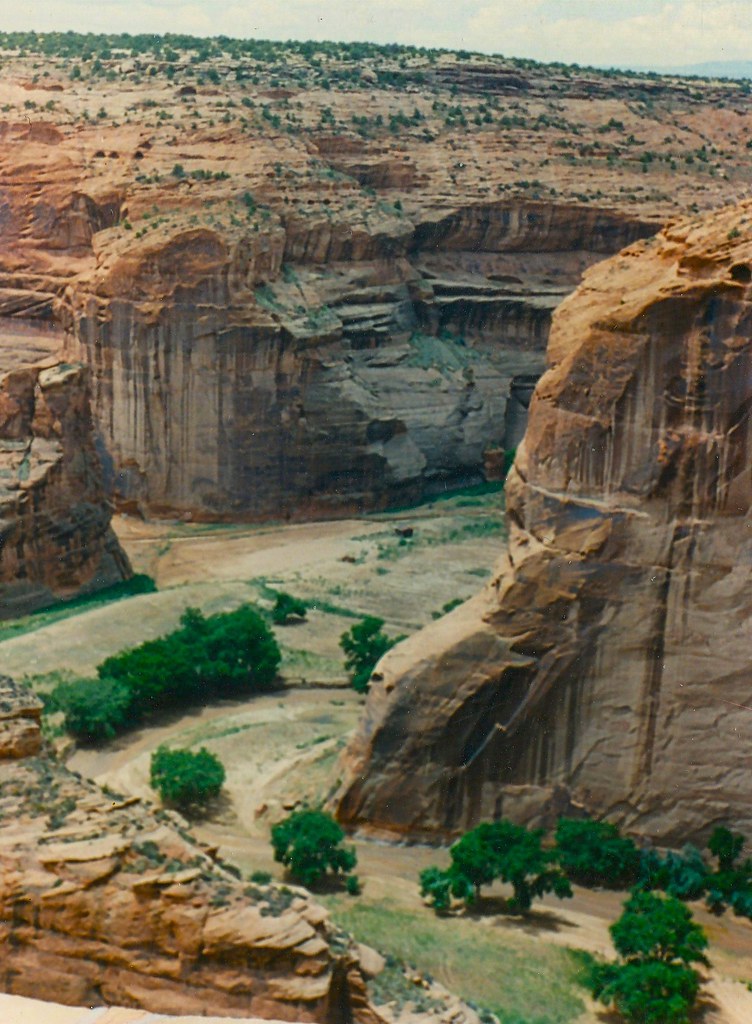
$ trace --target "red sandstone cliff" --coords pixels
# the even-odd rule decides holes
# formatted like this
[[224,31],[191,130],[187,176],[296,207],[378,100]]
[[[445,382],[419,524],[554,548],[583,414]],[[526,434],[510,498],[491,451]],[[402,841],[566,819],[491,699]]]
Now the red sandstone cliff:
[[500,815],[545,822],[574,804],[622,823],[630,830],[670,843],[705,834],[717,822],[752,829],[752,807],[746,761],[752,746],[752,678],[749,667],[752,626],[750,513],[752,509],[752,203],[742,203],[706,219],[679,223],[588,271],[581,287],[556,311],[549,348],[549,369],[537,386],[525,439],[506,487],[510,541],[493,581],[481,595],[394,649],[380,664],[360,731],[345,755],[346,780],[338,796],[341,820],[404,833],[455,833],[480,820]]
[[21,614],[47,604],[117,582],[130,575],[130,566],[110,526],[111,508],[104,487],[100,460],[95,448],[86,369],[82,365],[62,363],[56,353],[61,340],[50,332],[23,328],[11,321],[0,322],[0,618]]
[[0,938],[3,951],[0,990],[19,995],[43,995],[49,1000],[79,1006],[117,1005],[143,1008],[153,1012],[272,1018],[277,1020],[373,1024],[380,1019],[369,1004],[355,946],[329,923],[327,912],[304,896],[272,886],[248,886],[191,839],[171,815],[147,810],[138,799],[123,799],[107,793],[40,753],[39,701],[8,679],[0,676]]
[[0,314],[55,317],[69,329],[68,357],[91,367],[92,407],[107,476],[118,498],[150,511],[230,518],[338,513],[413,499],[430,488],[481,479],[487,450],[514,447],[524,424],[531,382],[541,371],[551,312],[594,261],[653,231],[671,212],[711,204],[748,179],[747,160],[737,143],[752,123],[745,95],[735,83],[698,85],[511,64],[501,59],[327,53],[324,60],[295,52],[280,83],[280,64],[241,55],[231,62],[210,44],[181,50],[172,61],[118,54],[80,62],[47,52],[41,79],[31,55],[8,54],[0,73],[0,100],[8,117],[0,125],[0,195],[3,241],[0,251]]

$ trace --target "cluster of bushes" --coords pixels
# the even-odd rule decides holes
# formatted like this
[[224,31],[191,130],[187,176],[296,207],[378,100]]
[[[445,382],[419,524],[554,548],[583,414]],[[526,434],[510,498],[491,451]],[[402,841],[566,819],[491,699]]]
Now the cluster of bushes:
[[653,849],[642,850],[629,838],[620,835],[617,826],[604,822],[561,819],[556,832],[556,847],[559,852],[560,864],[570,879],[586,886],[602,886],[615,889],[663,890],[670,896],[683,901],[704,898],[709,909],[719,915],[730,907],[737,915],[752,918],[752,858],[741,859],[746,838],[723,827],[716,827],[708,842],[708,850],[717,863],[715,867],[708,863],[700,850],[688,843],[679,854],[670,850],[663,856]]
[[635,891],[625,904],[621,917],[609,928],[619,960],[612,963],[597,963],[593,965],[587,984],[594,997],[607,1006],[612,1007],[628,1021],[638,1024],[689,1024],[689,1015],[699,992],[700,979],[694,963],[709,965],[704,953],[708,943],[704,930],[694,921],[688,907],[673,897],[664,897],[651,892]]
[[471,907],[479,898],[482,887],[499,880],[512,885],[513,895],[505,904],[510,913],[527,913],[533,899],[551,891],[561,899],[572,895],[570,883],[632,891],[620,918],[610,929],[619,958],[615,963],[595,963],[587,983],[595,998],[615,1009],[627,1020],[649,1024],[688,1024],[690,1011],[697,998],[700,980],[694,964],[706,964],[707,938],[683,902],[704,897],[709,910],[721,914],[730,906],[736,914],[752,918],[752,858],[742,859],[745,837],[722,826],[714,829],[707,846],[716,864],[709,864],[699,849],[688,844],[681,853],[669,852],[662,856],[653,849],[641,849],[611,823],[561,818],[551,844],[544,846],[544,830],[530,830],[505,820],[478,825],[450,848],[451,865],[445,870],[431,866],[420,875],[421,894],[440,913],[447,913],[456,899]]
[[274,681],[281,658],[279,647],[265,620],[253,607],[247,605],[230,612],[206,617],[197,609],[187,609],[180,620],[180,628],[165,636],[145,643],[107,659],[97,667],[97,679],[61,683],[53,690],[48,699],[48,709],[63,711],[65,728],[76,738],[88,742],[101,742],[165,709],[187,706],[211,698],[236,697],[266,689]]

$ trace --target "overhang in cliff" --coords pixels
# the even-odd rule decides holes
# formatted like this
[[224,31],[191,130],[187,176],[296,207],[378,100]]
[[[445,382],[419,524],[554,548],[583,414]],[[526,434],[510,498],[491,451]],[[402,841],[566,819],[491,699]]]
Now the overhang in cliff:
[[752,753],[752,591],[749,584],[752,559],[752,203],[747,202],[700,221],[685,221],[593,268],[555,314],[548,354],[550,367],[536,388],[526,435],[506,488],[510,541],[492,584],[477,598],[394,649],[381,663],[360,730],[345,756],[346,779],[337,797],[341,820],[407,834],[456,833],[480,820],[504,815],[543,823],[574,807],[617,820],[633,831],[670,843],[699,837],[720,821],[752,829],[749,764]]

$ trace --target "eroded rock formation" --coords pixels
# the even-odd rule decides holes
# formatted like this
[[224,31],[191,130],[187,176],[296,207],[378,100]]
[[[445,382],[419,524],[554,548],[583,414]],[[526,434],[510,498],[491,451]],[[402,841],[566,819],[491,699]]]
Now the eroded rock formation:
[[[320,243],[321,226],[284,218],[254,245],[244,229],[193,229],[110,256],[103,251],[99,270],[67,293],[74,356],[90,364],[99,425],[112,460],[112,480],[117,493],[154,511],[189,511],[210,516],[289,515],[373,507],[419,497],[427,485],[480,479],[486,448],[508,446],[506,408],[515,381],[539,375],[551,310],[574,285],[582,267],[625,242],[653,231],[653,226],[600,212],[530,203],[506,203],[466,209],[414,227],[407,218],[382,217],[356,234],[342,223]],[[525,281],[503,271],[519,267],[526,254],[531,265]],[[297,259],[283,275],[282,260]]]
[[0,942],[3,950],[0,989],[18,995],[39,996],[41,978],[46,999],[77,1006],[123,1005],[163,1013],[227,1016],[255,1016],[283,1020],[374,1024],[380,1019],[368,1001],[357,949],[328,922],[328,913],[303,895],[271,886],[249,886],[192,839],[169,813],[148,811],[137,798],[125,799],[103,791],[39,752],[39,703],[5,677],[0,679]]
[[338,797],[342,821],[404,833],[455,833],[480,820],[502,815],[550,824],[557,813],[578,808],[619,821],[630,830],[672,844],[703,836],[717,823],[752,829],[748,760],[752,744],[752,592],[749,585],[752,556],[752,203],[743,203],[700,221],[683,221],[588,271],[581,288],[556,311],[548,353],[550,367],[536,388],[527,431],[506,489],[510,540],[493,581],[481,595],[392,650],[380,664],[359,733],[346,754],[347,779]]
[[0,196],[3,242],[0,252],[0,314],[54,317],[68,329],[67,355],[91,367],[92,405],[108,482],[119,501],[150,511],[218,518],[306,516],[406,501],[447,485],[480,480],[500,450],[513,448],[524,424],[530,382],[541,373],[551,312],[593,262],[656,230],[670,213],[716,202],[748,168],[736,141],[752,124],[745,95],[737,84],[627,77],[446,54],[312,53],[279,47],[280,63],[245,50],[230,60],[217,43],[189,43],[171,58],[106,53],[91,61],[49,52],[56,44],[46,39],[44,77],[35,70],[36,55],[9,53],[0,74],[0,100],[8,116],[0,125]]
[[118,582],[130,574],[129,563],[110,527],[111,509],[104,487],[100,460],[95,450],[86,367],[60,362],[60,338],[54,333],[4,320],[0,324],[0,618],[19,615],[62,598],[68,598]]

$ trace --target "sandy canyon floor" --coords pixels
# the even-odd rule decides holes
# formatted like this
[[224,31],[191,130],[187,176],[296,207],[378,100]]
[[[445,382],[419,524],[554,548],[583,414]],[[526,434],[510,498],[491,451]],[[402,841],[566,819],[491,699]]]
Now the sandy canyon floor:
[[[398,513],[295,526],[223,527],[117,518],[116,530],[137,571],[151,574],[159,591],[87,608],[65,619],[50,611],[7,626],[0,635],[0,668],[19,679],[27,675],[42,691],[64,676],[91,673],[104,656],[173,628],[185,606],[198,606],[211,613],[251,600],[270,606],[275,589],[288,591],[312,604],[306,623],[275,628],[283,653],[284,689],[243,702],[207,706],[134,732],[104,750],[76,750],[68,765],[118,791],[153,799],[148,780],[150,753],[161,743],[213,750],[227,766],[228,779],[223,798],[209,819],[194,825],[199,834],[248,874],[264,870],[282,878],[269,846],[269,826],[299,803],[321,801],[337,780],[337,757],[360,714],[364,700],[347,686],[338,637],[364,613],[382,616],[390,633],[410,633],[429,621],[448,602],[469,597],[488,575],[494,549],[501,550],[503,527],[501,494],[468,492]],[[439,920],[421,903],[416,880],[422,867],[447,860],[445,849],[398,845],[355,837],[363,893],[357,900],[337,893],[322,894],[336,920],[362,940],[429,973],[462,996],[496,1013],[503,1024],[593,1024],[612,1020],[585,998],[575,982],[580,966],[574,949],[609,954],[608,924],[618,916],[623,895],[578,889],[572,902],[545,901],[525,922],[502,915],[494,892],[474,915]],[[752,1017],[752,925],[729,916],[716,920],[699,907],[694,910],[710,935],[714,968],[701,1018],[706,1024],[747,1024]],[[411,993],[390,991],[387,969],[382,998],[410,999]],[[412,526],[412,537],[403,539],[395,530]]]

